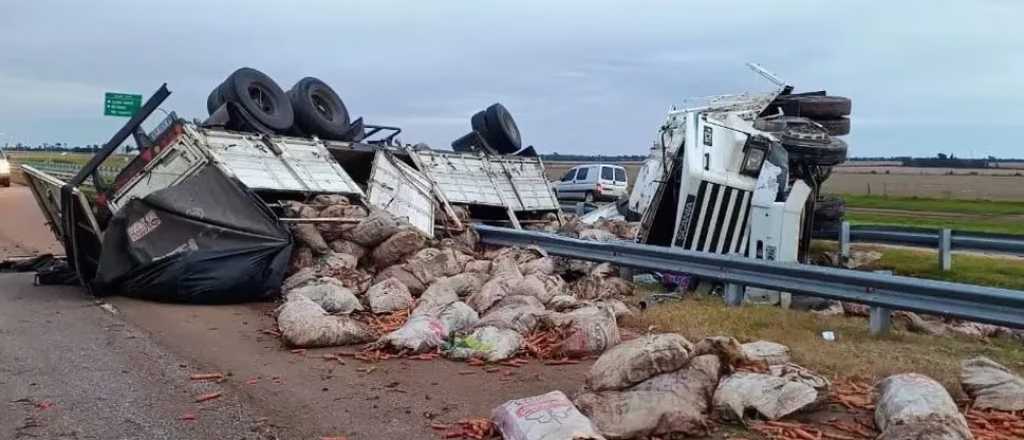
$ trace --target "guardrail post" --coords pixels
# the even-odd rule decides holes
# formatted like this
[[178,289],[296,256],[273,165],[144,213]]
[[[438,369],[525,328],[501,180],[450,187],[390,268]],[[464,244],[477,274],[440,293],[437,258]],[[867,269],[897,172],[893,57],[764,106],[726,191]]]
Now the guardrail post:
[[880,336],[888,334],[891,328],[891,310],[883,307],[875,306],[870,306],[869,323],[870,334],[873,336]]
[[939,231],[938,250],[940,269],[943,271],[947,271],[951,270],[951,230],[947,228],[944,228]]
[[575,206],[577,216],[581,216],[585,214],[584,202],[577,202]]
[[728,306],[741,306],[744,299],[745,286],[734,283],[725,283],[724,300]]
[[844,261],[850,258],[850,223],[846,221],[841,222],[840,231],[839,243],[840,247],[840,254]]

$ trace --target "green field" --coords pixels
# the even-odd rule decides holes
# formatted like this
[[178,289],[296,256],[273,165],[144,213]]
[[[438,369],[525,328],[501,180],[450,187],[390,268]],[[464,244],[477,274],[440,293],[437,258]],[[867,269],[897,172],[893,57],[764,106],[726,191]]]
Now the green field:
[[842,195],[847,205],[846,219],[853,224],[863,224],[907,226],[930,228],[947,228],[964,231],[1012,234],[1024,234],[1024,202],[917,198],[911,197],[892,197],[849,195]]

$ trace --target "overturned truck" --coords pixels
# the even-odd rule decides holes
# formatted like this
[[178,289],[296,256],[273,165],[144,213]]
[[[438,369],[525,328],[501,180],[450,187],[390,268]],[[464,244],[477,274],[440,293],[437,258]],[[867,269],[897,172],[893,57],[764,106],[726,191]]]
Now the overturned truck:
[[671,110],[660,128],[650,154],[641,167],[629,198],[590,215],[594,217],[617,215],[642,222],[636,240],[641,243],[721,254],[736,254],[758,259],[793,262],[803,260],[807,253],[812,231],[834,219],[816,215],[820,189],[835,166],[846,160],[848,146],[841,138],[850,131],[851,102],[847,98],[827,95],[825,91],[794,93],[794,87],[753,63],[751,68],[772,82],[775,88],[769,93],[714,96],[689,100],[682,108]]
[[[277,294],[295,245],[289,224],[350,224],[357,220],[341,215],[327,218],[294,216],[287,208],[291,202],[312,203],[318,196],[335,195],[370,210],[379,209],[403,219],[428,238],[465,230],[471,221],[515,227],[542,218],[560,220],[557,201],[545,180],[543,164],[530,147],[520,151],[519,131],[507,110],[498,103],[472,117],[473,131],[453,142],[454,151],[435,150],[422,144],[402,145],[397,139],[400,128],[364,124],[361,118],[351,122],[344,104],[324,82],[305,77],[286,93],[258,70],[240,68],[212,91],[208,101],[209,119],[191,122],[170,114],[151,133],[141,131],[141,124],[171,92],[162,86],[75,177],[65,182],[29,166],[23,167],[30,188],[66,254],[68,268],[94,295],[124,294],[166,301],[201,302],[233,302],[262,299]],[[98,166],[131,136],[140,153],[111,180],[100,174]]]

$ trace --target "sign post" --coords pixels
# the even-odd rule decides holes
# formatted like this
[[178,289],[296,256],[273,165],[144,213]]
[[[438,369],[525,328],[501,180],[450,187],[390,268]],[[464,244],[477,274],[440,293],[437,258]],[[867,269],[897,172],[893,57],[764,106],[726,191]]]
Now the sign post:
[[131,117],[141,108],[142,102],[142,95],[107,92],[105,95],[104,116]]

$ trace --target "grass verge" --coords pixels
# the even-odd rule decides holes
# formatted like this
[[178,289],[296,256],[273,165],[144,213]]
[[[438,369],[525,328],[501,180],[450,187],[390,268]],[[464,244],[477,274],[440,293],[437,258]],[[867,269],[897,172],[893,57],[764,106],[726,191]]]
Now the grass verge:
[[[867,270],[892,270],[895,274],[914,277],[1013,289],[1024,290],[1024,259],[1012,257],[989,256],[972,254],[954,253],[950,272],[944,272],[939,269],[937,253],[933,251],[870,245],[853,245],[853,251],[876,251],[881,253],[882,258],[860,269]],[[812,245],[812,253],[837,250],[837,244],[833,242],[815,241]]]
[[[974,340],[958,337],[935,337],[896,330],[886,337],[873,337],[868,332],[868,324],[865,318],[837,316],[820,316],[812,313],[787,310],[775,307],[747,306],[735,308],[725,306],[721,299],[714,297],[699,297],[655,306],[634,320],[634,324],[643,327],[654,326],[657,331],[677,332],[693,342],[707,336],[726,335],[735,337],[742,342],[769,340],[790,346],[794,362],[832,377],[863,376],[877,380],[893,374],[912,372],[925,374],[941,382],[953,393],[961,393],[958,378],[960,361],[978,355],[984,355],[1020,373],[1024,370],[1024,346],[1019,342],[1006,339]],[[822,331],[834,331],[837,339],[832,343],[821,338]]]
[[963,216],[942,218],[930,217],[904,212],[883,212],[879,211],[863,212],[847,211],[845,219],[854,225],[885,225],[930,228],[934,229],[949,228],[955,231],[964,231],[1005,234],[1024,235],[1024,222],[1019,218],[1004,216]]
[[970,200],[924,198],[912,197],[890,197],[859,195],[841,195],[848,207],[929,212],[945,212],[965,214],[990,215],[1005,215],[1024,214],[1024,202],[1010,201]]

